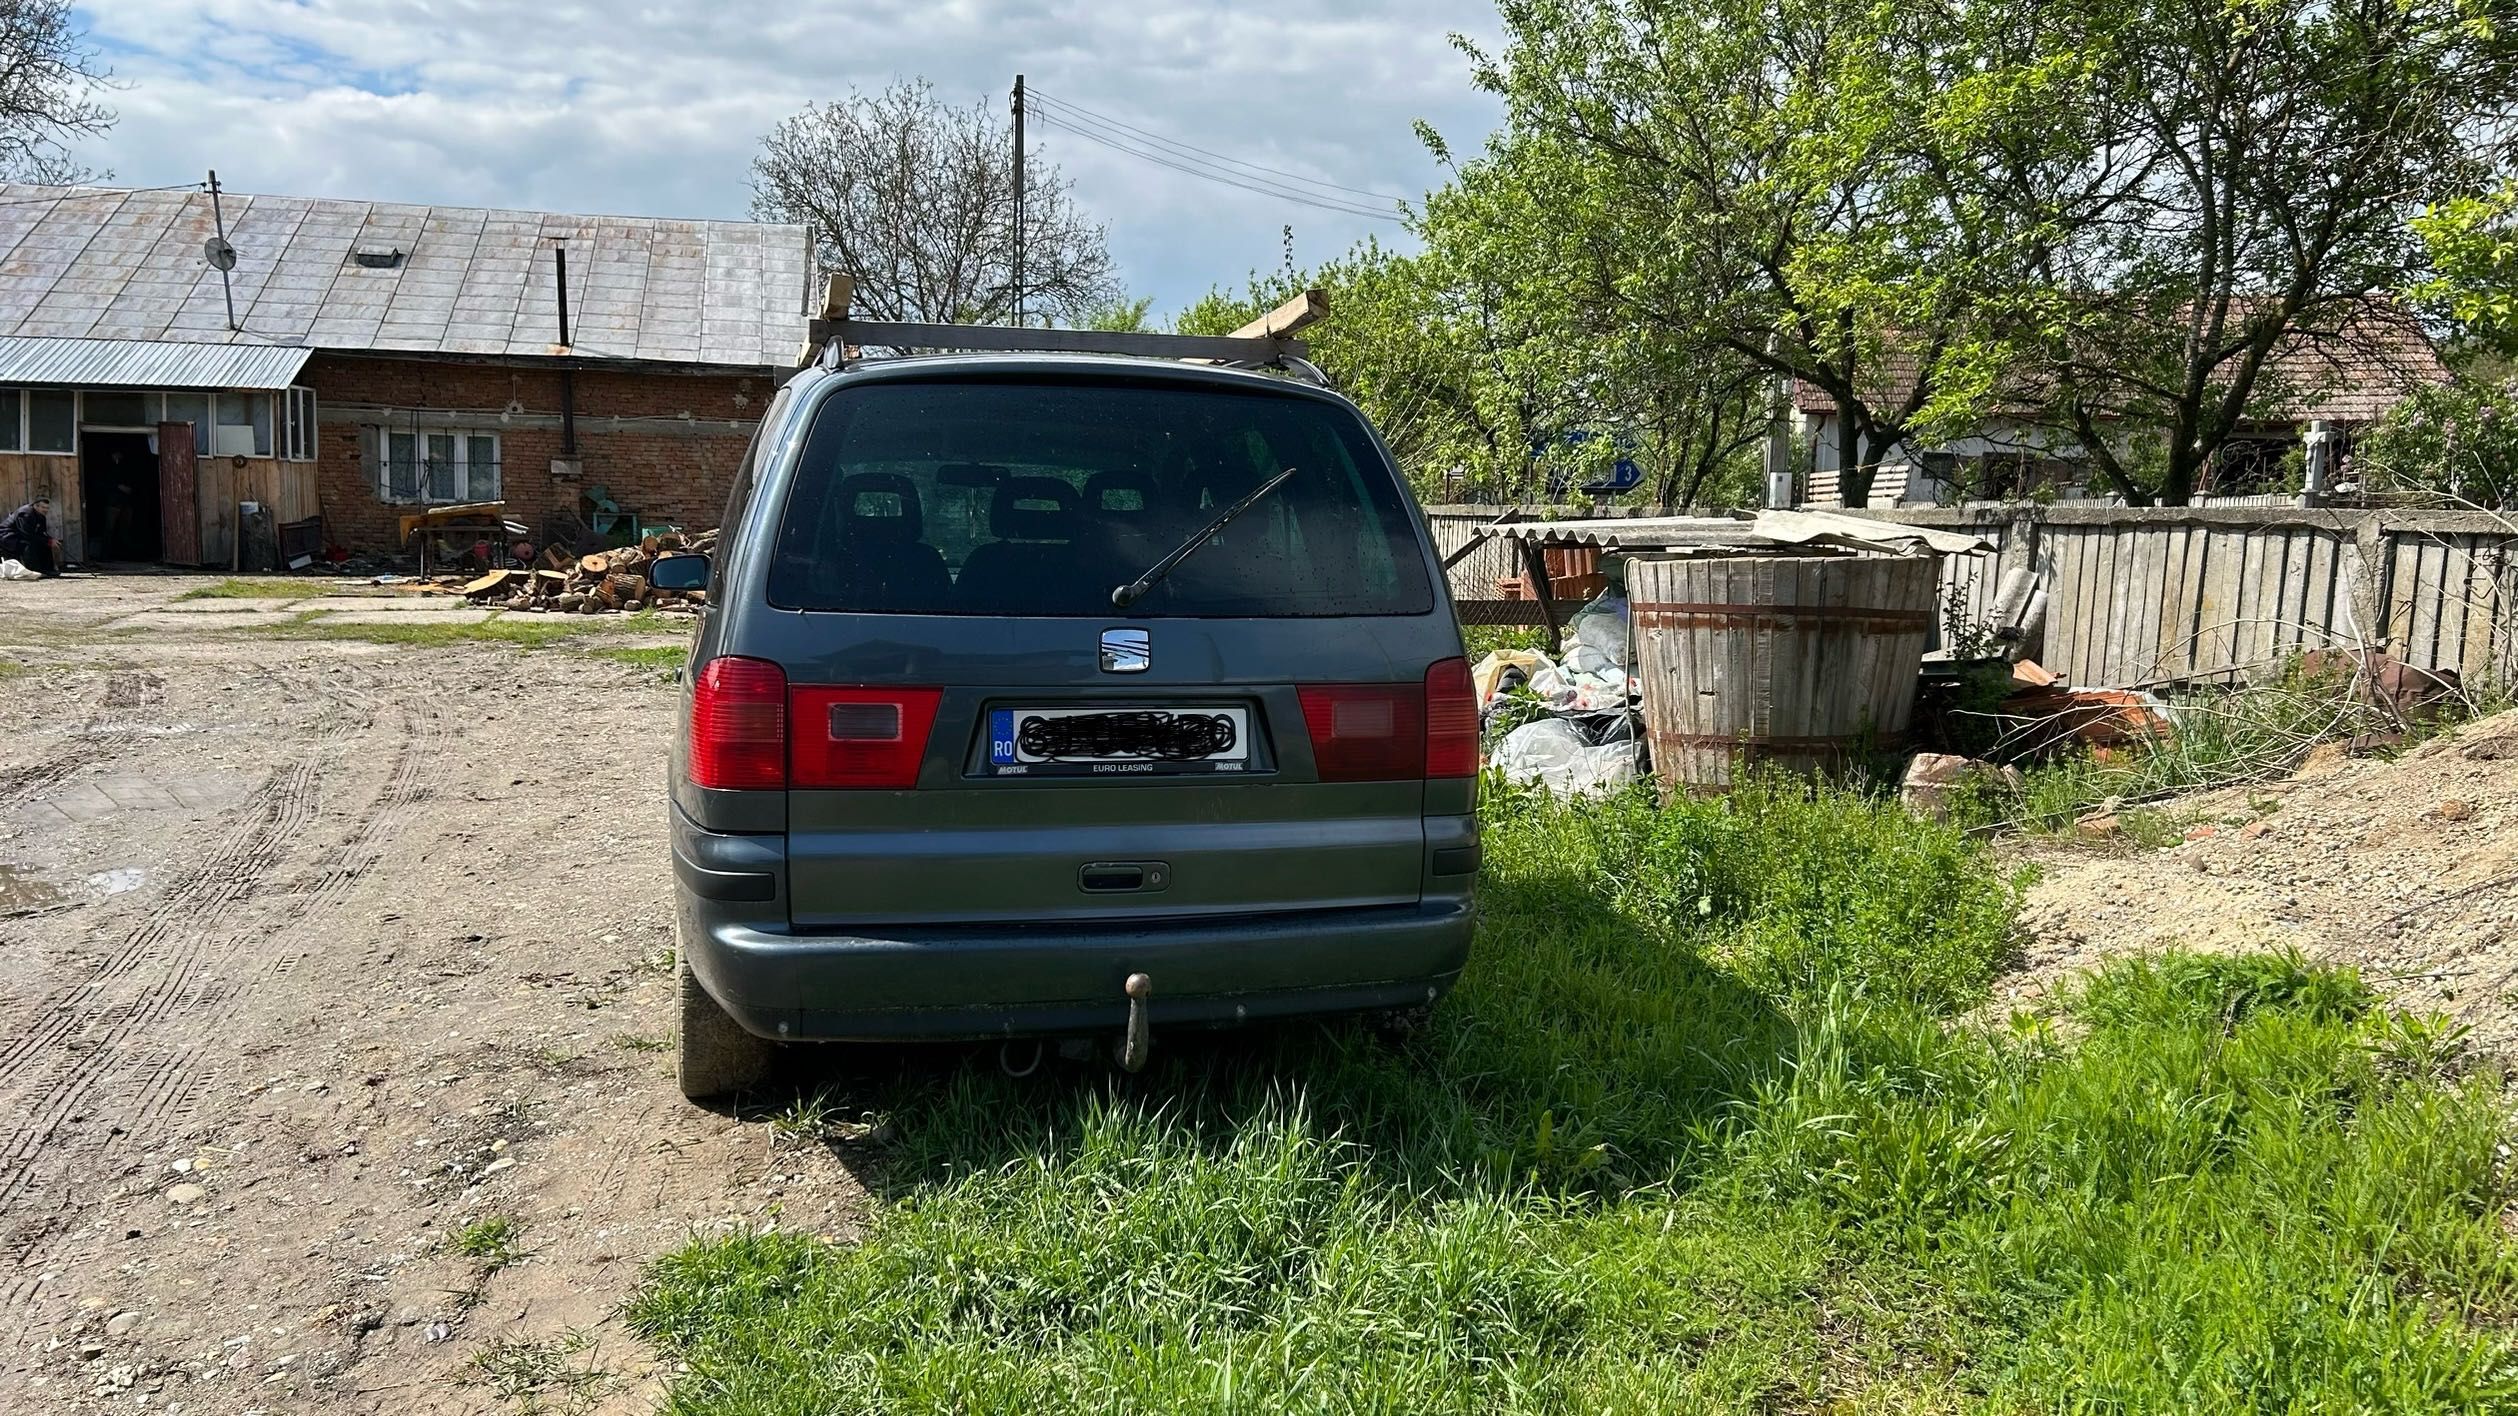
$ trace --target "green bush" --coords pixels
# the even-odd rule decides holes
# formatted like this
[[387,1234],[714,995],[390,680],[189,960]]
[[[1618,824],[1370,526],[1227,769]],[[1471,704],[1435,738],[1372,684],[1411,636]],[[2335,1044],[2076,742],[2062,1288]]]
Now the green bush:
[[2518,380],[2462,379],[2448,384],[2423,387],[2395,406],[2355,451],[2353,460],[2366,485],[2375,490],[2449,493],[2489,509],[2518,505]]

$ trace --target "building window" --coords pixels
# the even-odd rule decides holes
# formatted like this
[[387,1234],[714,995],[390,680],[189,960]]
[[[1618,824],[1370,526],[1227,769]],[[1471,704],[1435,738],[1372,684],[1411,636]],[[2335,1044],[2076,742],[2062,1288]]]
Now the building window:
[[197,456],[209,455],[206,434],[210,418],[211,396],[206,393],[170,393],[163,395],[158,421],[170,423],[189,423],[192,427],[194,448]]
[[220,393],[216,398],[211,453],[216,456],[271,457],[273,450],[272,400],[269,395],[258,393]]
[[374,464],[372,469],[380,498],[386,502],[440,504],[495,501],[502,498],[499,437],[493,432],[463,429],[409,429],[373,428]]
[[23,415],[23,389],[13,388],[0,388],[0,452],[20,452],[24,446],[22,419]]
[[78,395],[72,390],[40,388],[27,390],[27,447],[29,451],[41,453],[71,453],[76,451]]
[[289,387],[281,396],[281,458],[293,461],[314,461],[317,457],[317,406],[314,390],[303,387]]

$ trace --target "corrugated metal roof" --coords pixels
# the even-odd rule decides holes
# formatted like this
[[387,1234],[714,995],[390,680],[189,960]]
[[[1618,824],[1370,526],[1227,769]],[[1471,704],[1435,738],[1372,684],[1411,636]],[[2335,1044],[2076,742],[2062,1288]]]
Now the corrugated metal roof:
[[1495,535],[1549,545],[1582,545],[1633,552],[1658,551],[1721,553],[1727,550],[1789,546],[1821,546],[1867,550],[1911,552],[1921,548],[1939,554],[1969,554],[1992,550],[1991,542],[1969,534],[1824,512],[1768,510],[1751,517],[1650,517],[1583,519],[1508,523],[1492,528]]
[[224,390],[275,390],[289,387],[312,353],[304,347],[194,344],[141,340],[0,336],[0,386],[29,385]]
[[[760,368],[790,368],[804,340],[812,274],[806,230],[796,225],[598,216],[235,194],[224,195],[227,233],[239,259],[230,277],[240,332],[229,330],[221,279],[201,250],[216,229],[207,193],[0,184],[0,336],[141,340],[240,346],[294,343],[329,350],[575,357]],[[556,249],[568,250],[573,346],[557,349]],[[358,254],[398,252],[398,263],[362,265]]]

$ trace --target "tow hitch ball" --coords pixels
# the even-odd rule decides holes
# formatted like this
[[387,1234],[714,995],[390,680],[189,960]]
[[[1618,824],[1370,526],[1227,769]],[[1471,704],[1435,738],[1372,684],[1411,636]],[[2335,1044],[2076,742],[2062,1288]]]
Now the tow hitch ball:
[[1152,980],[1146,973],[1132,973],[1125,979],[1124,990],[1129,1002],[1124,1034],[1117,1051],[1118,1066],[1131,1073],[1142,1071],[1147,1062],[1151,1046],[1148,1006],[1152,991]]

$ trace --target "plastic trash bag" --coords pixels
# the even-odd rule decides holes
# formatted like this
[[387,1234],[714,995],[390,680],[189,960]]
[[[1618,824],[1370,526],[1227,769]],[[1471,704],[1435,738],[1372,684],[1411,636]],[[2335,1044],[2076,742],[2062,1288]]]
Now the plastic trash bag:
[[1575,666],[1578,656],[1587,662],[1604,663],[1621,676],[1633,662],[1630,647],[1630,604],[1622,590],[1614,587],[1603,591],[1574,614],[1567,625],[1571,638],[1564,661],[1571,670],[1586,672]]
[[39,574],[13,558],[0,558],[0,581],[13,581],[39,579]]
[[1508,685],[1510,674],[1517,670],[1526,681],[1544,670],[1552,670],[1555,662],[1543,652],[1525,650],[1501,650],[1488,653],[1472,668],[1473,684],[1477,701],[1482,708]]
[[1537,783],[1558,797],[1609,794],[1636,780],[1639,774],[1638,743],[1628,741],[1599,745],[1590,743],[1576,724],[1553,718],[1524,725],[1504,737],[1493,752],[1490,764],[1512,782]]

